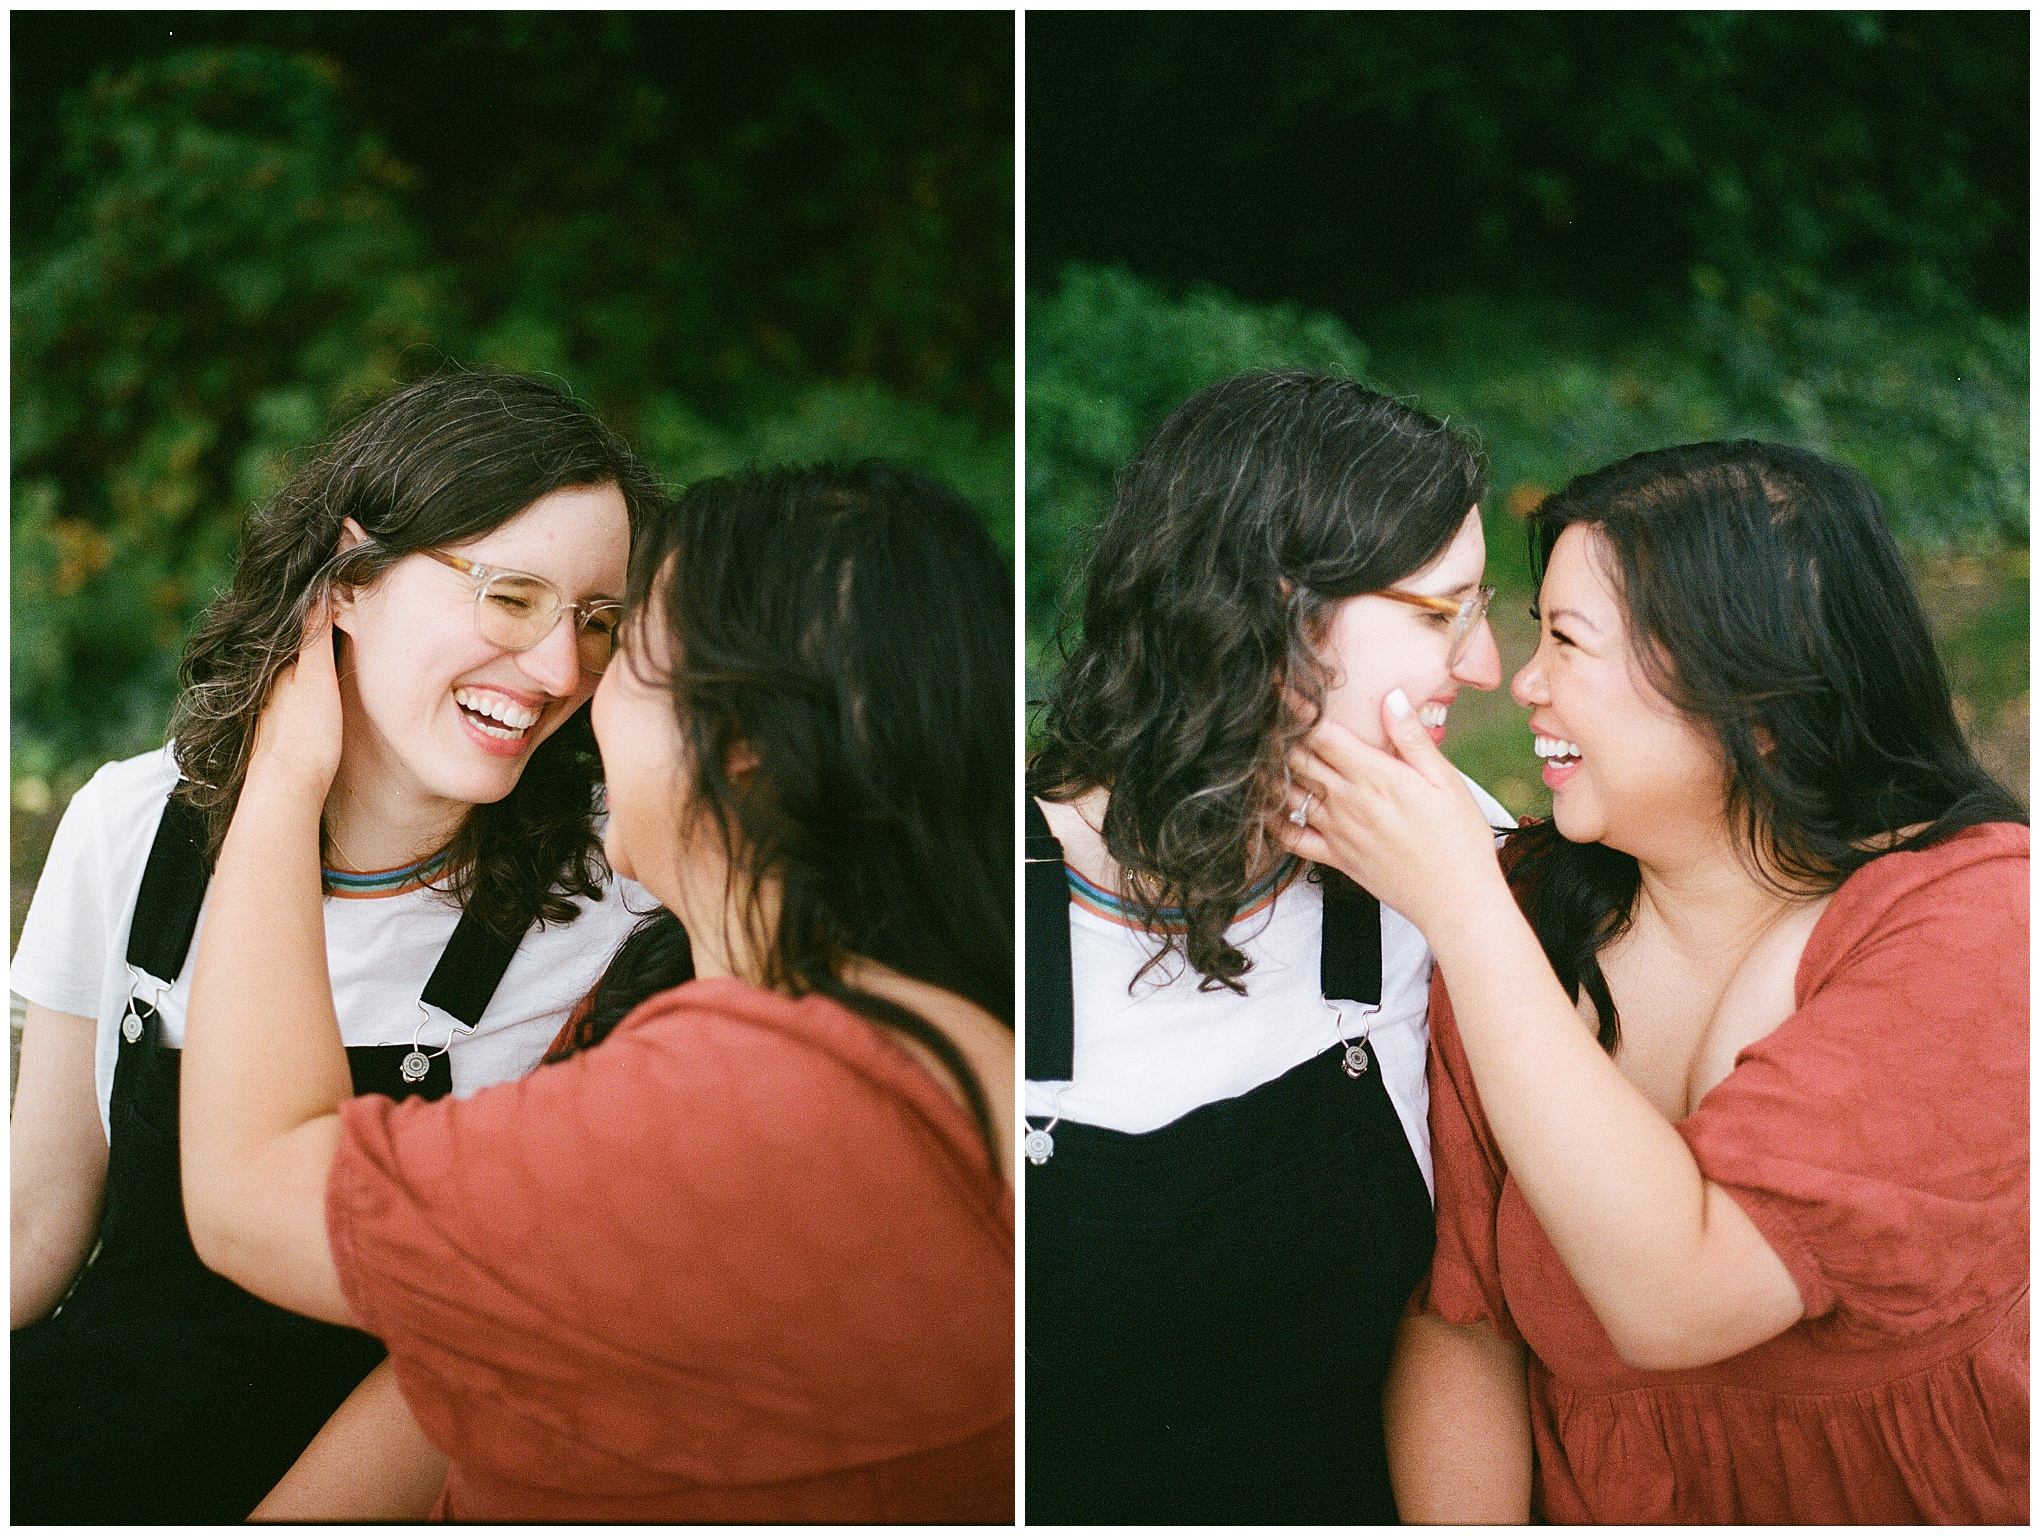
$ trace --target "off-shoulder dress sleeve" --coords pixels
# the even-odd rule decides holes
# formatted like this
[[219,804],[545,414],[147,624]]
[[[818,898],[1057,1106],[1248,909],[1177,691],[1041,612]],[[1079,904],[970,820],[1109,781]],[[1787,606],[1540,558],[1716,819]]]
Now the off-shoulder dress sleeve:
[[1497,1215],[1506,1169],[1486,1121],[1458,1032],[1442,975],[1433,972],[1430,1008],[1431,1048],[1428,1065],[1431,1134],[1436,1186],[1436,1246],[1429,1274],[1416,1293],[1416,1306],[1448,1322],[1464,1326],[1486,1321],[1506,1341],[1521,1339],[1501,1288],[1497,1244]]
[[1739,1053],[1734,1069],[1679,1127],[1705,1176],[1728,1190],[1769,1240],[1798,1284],[1808,1319],[1823,1319],[1832,1343],[1919,1335],[2000,1299],[2021,1282],[2027,1247],[2029,839],[2025,827],[1991,826],[1971,830],[1924,852],[1886,855],[1858,872],[1836,894],[1809,941],[1798,972],[1798,1009],[1778,1030]]

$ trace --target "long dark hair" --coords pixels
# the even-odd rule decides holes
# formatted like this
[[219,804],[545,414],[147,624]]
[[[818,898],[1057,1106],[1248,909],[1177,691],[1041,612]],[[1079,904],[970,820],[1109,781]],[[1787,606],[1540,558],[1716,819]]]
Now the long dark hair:
[[[261,707],[276,676],[295,656],[309,605],[331,587],[365,587],[402,557],[421,549],[476,538],[510,520],[540,497],[563,488],[615,484],[635,532],[658,501],[659,489],[627,446],[566,392],[545,380],[513,375],[452,371],[409,385],[356,417],[324,445],[274,499],[251,512],[244,522],[233,584],[202,616],[185,650],[172,726],[182,781],[177,794],[205,814],[209,856],[216,855],[238,800]],[[593,893],[604,870],[591,822],[599,762],[583,708],[533,751],[512,793],[497,804],[475,806],[455,837],[445,879],[453,898],[507,937],[521,934],[534,920],[568,922],[577,914],[571,898]],[[339,554],[343,520],[352,518],[371,540]]]
[[[1297,371],[1241,375],[1194,394],[1165,420],[1124,472],[1085,571],[1081,633],[1048,698],[1028,776],[1030,792],[1060,802],[1102,786],[1110,791],[1102,832],[1136,916],[1161,945],[1150,965],[1179,947],[1206,987],[1239,990],[1250,961],[1224,938],[1267,850],[1263,828],[1282,803],[1285,756],[1321,706],[1328,679],[1318,650],[1334,602],[1383,588],[1424,566],[1447,548],[1484,490],[1484,472],[1473,446],[1438,420],[1347,380]],[[1182,908],[1188,931],[1174,934],[1160,921],[1163,908]],[[1310,705],[1300,720],[1283,706],[1283,683]]]
[[[1923,848],[1981,822],[2025,822],[2020,802],[1981,767],[1960,731],[1928,627],[1874,490],[1858,472],[1801,448],[1739,440],[1645,452],[1575,480],[1540,506],[1532,525],[1533,562],[1540,576],[1562,531],[1577,524],[1594,530],[1626,610],[1633,663],[1670,703],[1712,734],[1726,758],[1728,813],[1750,872],[1780,892],[1828,892],[1882,852]],[[1620,1024],[1596,955],[1631,922],[1640,879],[1636,859],[1602,844],[1570,844],[1546,821],[1510,839],[1515,877],[1530,895],[1538,936],[1561,982],[1576,999],[1583,988],[1599,1013],[1602,1046],[1615,1050]]]
[[[947,1035],[913,1012],[844,982],[844,963],[858,956],[962,996],[1011,1026],[1013,1018],[1013,617],[1011,577],[976,511],[942,483],[874,460],[860,465],[743,474],[693,484],[645,532],[632,558],[630,626],[658,626],[668,638],[673,669],[664,678],[685,736],[689,784],[673,809],[721,832],[735,884],[730,905],[769,986],[828,996],[931,1049],[961,1085],[990,1150],[995,1143],[984,1089]],[[667,915],[633,935],[598,994],[580,1043],[592,1044],[640,999],[691,974],[685,936]],[[630,645],[615,664],[648,668],[643,646]],[[768,882],[776,889],[776,918],[759,898]],[[732,776],[733,757],[756,765]]]

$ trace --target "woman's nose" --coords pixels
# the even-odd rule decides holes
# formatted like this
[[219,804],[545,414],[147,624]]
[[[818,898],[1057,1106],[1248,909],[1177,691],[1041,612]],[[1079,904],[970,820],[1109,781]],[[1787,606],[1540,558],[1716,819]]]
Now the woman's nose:
[[533,681],[553,695],[563,697],[580,689],[585,681],[578,650],[578,631],[573,611],[563,611],[551,631],[535,645],[516,655],[518,665]]
[[1524,708],[1533,708],[1549,701],[1541,663],[1542,643],[1539,648],[1512,679],[1510,691],[1513,699]]
[[1450,670],[1450,675],[1459,683],[1484,691],[1492,691],[1501,685],[1502,673],[1497,641],[1489,621],[1483,617],[1462,654]]

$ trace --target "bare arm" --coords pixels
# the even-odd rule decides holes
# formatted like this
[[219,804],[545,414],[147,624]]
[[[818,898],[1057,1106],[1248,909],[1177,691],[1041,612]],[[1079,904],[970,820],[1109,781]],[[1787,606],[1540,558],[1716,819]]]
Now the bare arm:
[[371,1372],[332,1416],[297,1461],[250,1515],[250,1520],[334,1523],[423,1520],[430,1511],[446,1478],[447,1460],[424,1437],[397,1386],[388,1360]]
[[1284,842],[1301,855],[1344,870],[1417,925],[1435,952],[1493,1135],[1521,1192],[1625,1364],[1646,1371],[1695,1367],[1731,1357],[1775,1336],[1803,1316],[1804,1304],[1785,1265],[1735,1199],[1703,1175],[1682,1136],[1630,1082],[1584,1028],[1496,865],[1491,832],[1456,771],[1424,733],[1413,713],[1387,722],[1399,759],[1370,747],[1334,722],[1321,723],[1290,761],[1299,780],[1327,797],[1304,830],[1283,829]]
[[1420,1312],[1404,1316],[1385,1392],[1384,1413],[1390,1471],[1400,1519],[1411,1524],[1474,1524],[1527,1523],[1530,1513],[1532,1453],[1523,1344],[1503,1340],[1488,1325],[1458,1326]]
[[181,1077],[180,1135],[183,1195],[194,1247],[207,1265],[263,1299],[322,1320],[354,1324],[338,1278],[324,1219],[325,1196],[339,1141],[338,1108],[353,1092],[334,1009],[326,958],[319,851],[321,810],[338,758],[340,710],[328,618],[310,633],[296,663],[281,676],[266,704],[244,785],[210,885],[204,924],[197,940]]
[[96,1021],[28,1003],[24,1025],[18,1079],[10,1126],[11,1188],[11,1330],[45,1318],[64,1295],[89,1252],[98,1229],[106,1182],[108,1146],[99,1115],[94,1069]]

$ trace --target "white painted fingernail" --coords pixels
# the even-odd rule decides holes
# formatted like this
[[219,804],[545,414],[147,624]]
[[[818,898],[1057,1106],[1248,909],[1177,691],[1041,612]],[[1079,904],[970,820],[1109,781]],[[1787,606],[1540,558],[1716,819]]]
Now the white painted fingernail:
[[1399,720],[1411,713],[1411,705],[1404,691],[1399,688],[1394,688],[1388,694],[1385,701],[1391,718]]

